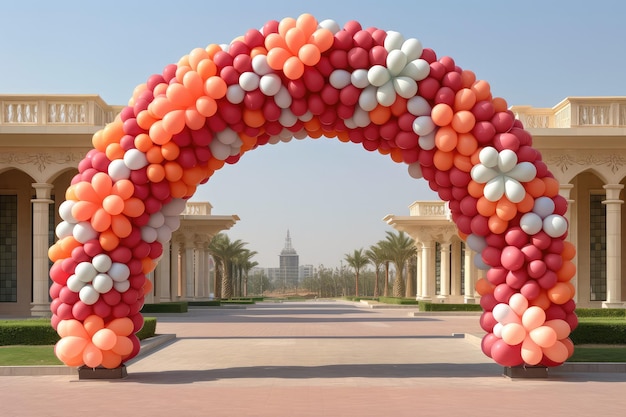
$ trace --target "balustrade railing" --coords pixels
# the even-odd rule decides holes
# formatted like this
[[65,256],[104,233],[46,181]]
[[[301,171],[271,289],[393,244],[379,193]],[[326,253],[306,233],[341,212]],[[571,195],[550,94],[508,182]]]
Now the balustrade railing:
[[523,124],[527,128],[561,128],[584,127],[626,127],[626,97],[571,97],[564,100],[552,108],[536,108],[529,106],[512,106],[511,109],[515,115]]

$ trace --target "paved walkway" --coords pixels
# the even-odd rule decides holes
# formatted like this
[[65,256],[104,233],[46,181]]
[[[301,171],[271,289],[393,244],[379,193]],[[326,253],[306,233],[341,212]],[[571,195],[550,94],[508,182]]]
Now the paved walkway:
[[551,370],[548,379],[510,379],[502,376],[502,368],[483,355],[476,343],[452,334],[481,333],[477,316],[413,316],[410,309],[372,309],[353,303],[314,301],[305,303],[259,304],[246,308],[194,309],[187,314],[158,316],[157,333],[178,335],[175,339],[128,364],[128,377],[122,380],[78,380],[77,375],[23,376],[0,377],[0,411],[2,416],[188,416],[249,417],[448,416],[624,416],[626,409],[626,373],[586,373]]

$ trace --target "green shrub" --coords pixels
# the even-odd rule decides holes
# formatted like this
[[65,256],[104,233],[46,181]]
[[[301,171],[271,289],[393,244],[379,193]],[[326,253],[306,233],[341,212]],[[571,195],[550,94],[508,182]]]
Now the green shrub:
[[379,302],[387,304],[408,305],[418,305],[419,301],[411,298],[388,297],[379,297]]
[[221,305],[230,304],[246,305],[255,304],[255,301],[251,299],[224,299],[220,300]]
[[144,324],[142,328],[136,334],[140,341],[155,336],[156,332],[157,318],[153,317],[144,317]]
[[422,311],[482,311],[482,308],[480,304],[455,304],[437,303],[433,303],[421,301],[419,303],[419,310]]
[[219,306],[221,305],[220,300],[215,300],[214,298],[214,300],[194,301],[189,301],[187,302],[189,306]]
[[12,320],[6,320],[0,321],[0,345],[51,345],[56,343],[59,339],[57,332],[51,327],[50,320],[46,318],[42,319],[36,319]]
[[188,301],[181,301],[179,302],[169,302],[149,304],[144,304],[144,305],[141,311],[143,313],[184,313],[188,312]]
[[578,308],[574,311],[578,317],[617,317],[626,318],[626,309],[606,308]]
[[571,332],[570,337],[574,344],[626,344],[626,321],[602,321],[584,320],[579,322],[578,326]]

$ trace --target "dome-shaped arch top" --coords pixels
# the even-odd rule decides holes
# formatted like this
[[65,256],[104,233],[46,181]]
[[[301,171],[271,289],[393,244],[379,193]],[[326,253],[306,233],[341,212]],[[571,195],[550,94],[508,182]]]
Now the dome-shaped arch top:
[[61,338],[54,351],[66,365],[113,368],[138,354],[139,344],[135,334],[144,323],[140,310],[151,283],[146,277],[155,267],[186,203],[197,187],[226,164],[235,164],[245,152],[294,137],[334,137],[390,157],[394,162],[406,164],[411,177],[422,178],[448,203],[461,237],[476,254],[475,263],[485,274],[476,284],[484,311],[480,323],[487,333],[482,342],[483,352],[504,366],[561,364],[573,353],[570,332],[575,326],[573,246],[564,240],[567,233],[566,202],[558,193],[558,184],[531,143],[533,139],[508,109],[505,99],[493,97],[489,84],[457,65],[451,57],[441,57],[414,38],[376,28],[362,28],[358,22],[350,21],[342,27],[333,20],[317,21],[311,14],[266,23],[261,30],[252,29],[228,44],[195,49],[136,88],[129,103],[116,120],[92,136],[94,148],[85,156],[60,208],[61,223],[57,227],[58,241],[49,249],[53,324]]

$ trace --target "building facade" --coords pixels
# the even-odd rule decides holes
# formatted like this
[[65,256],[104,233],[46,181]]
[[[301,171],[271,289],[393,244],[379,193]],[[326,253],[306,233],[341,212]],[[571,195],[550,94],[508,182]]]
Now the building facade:
[[[625,236],[624,187],[626,183],[626,97],[569,97],[552,108],[535,108],[528,106],[512,106],[511,110],[533,136],[533,146],[541,152],[543,160],[560,184],[560,193],[569,203],[567,217],[570,227],[567,239],[577,247],[577,254],[574,260],[578,271],[572,282],[576,288],[575,302],[581,307],[626,307],[626,272],[621,260],[626,254]],[[476,269],[472,263],[474,255],[460,240],[445,203],[437,201],[427,202],[422,201],[411,204],[409,216],[388,215],[384,220],[396,229],[405,231],[414,238],[417,252],[417,298],[439,302],[475,302],[478,296],[474,291],[474,284],[483,272]]]
[[[59,205],[64,201],[65,191],[78,170],[78,164],[92,147],[91,140],[94,133],[113,120],[123,107],[107,105],[100,97],[93,95],[0,95],[0,316],[50,316],[48,289],[50,284],[48,249],[55,239],[54,228],[61,220],[58,214]],[[189,203],[180,218],[180,228],[173,235],[158,266],[148,277],[153,281],[154,291],[146,297],[146,302],[154,302],[208,297],[210,293],[208,263],[208,244],[215,233],[230,228],[239,220],[237,216],[213,216],[209,203]]]

